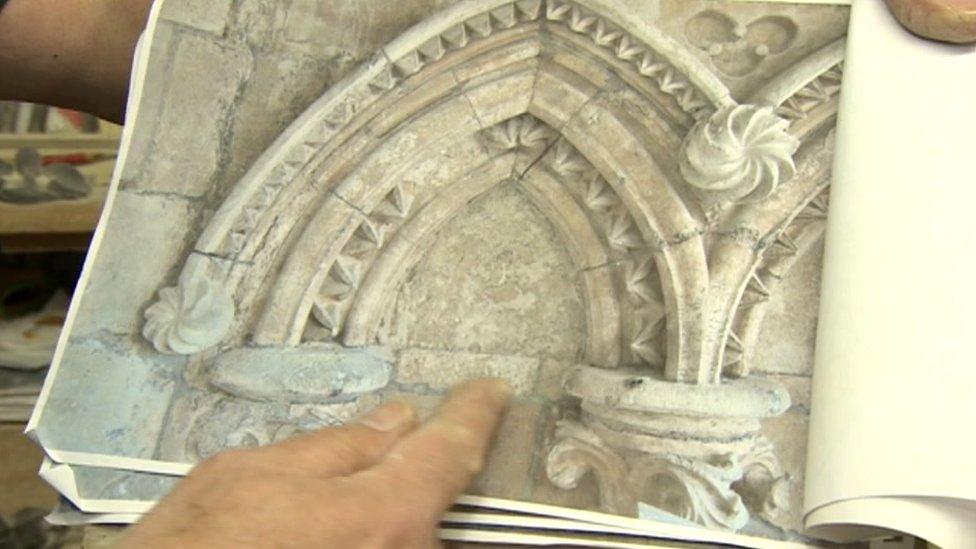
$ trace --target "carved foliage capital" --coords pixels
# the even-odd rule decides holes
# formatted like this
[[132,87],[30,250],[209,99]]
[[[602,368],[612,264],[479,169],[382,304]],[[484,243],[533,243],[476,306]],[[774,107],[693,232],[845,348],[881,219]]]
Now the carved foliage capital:
[[556,485],[565,489],[573,489],[585,474],[592,471],[600,488],[601,507],[605,511],[617,514],[632,515],[636,512],[638,502],[646,503],[679,517],[716,529],[740,530],[747,522],[750,516],[740,496],[731,485],[743,476],[743,469],[734,455],[714,455],[705,460],[664,452],[625,457],[633,452],[622,452],[605,444],[591,431],[581,424],[566,421],[560,424],[556,434],[559,442],[553,446],[547,458],[546,476]]

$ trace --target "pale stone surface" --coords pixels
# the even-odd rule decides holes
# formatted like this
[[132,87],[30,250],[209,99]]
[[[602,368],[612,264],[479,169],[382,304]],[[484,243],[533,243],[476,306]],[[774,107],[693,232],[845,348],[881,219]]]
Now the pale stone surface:
[[571,360],[579,355],[584,318],[574,279],[565,275],[574,271],[570,261],[552,229],[517,189],[509,186],[501,188],[473,204],[465,214],[450,222],[438,233],[436,241],[427,245],[429,252],[404,286],[398,299],[394,326],[405,333],[398,340],[410,345],[440,349],[454,349],[477,353],[557,356]]
[[517,395],[528,395],[533,393],[539,362],[537,358],[508,355],[471,354],[453,351],[436,351],[417,349],[405,349],[398,354],[396,382],[402,385],[419,385],[437,391],[447,390],[465,380],[480,377],[496,377],[504,379],[511,385]]
[[260,52],[255,54],[253,71],[241,91],[229,128],[231,139],[226,180],[232,181],[240,177],[254,161],[271,143],[285,127],[323,92],[336,82],[345,72],[352,68],[351,62],[338,63],[325,61],[300,53],[285,51],[281,52]]
[[[532,480],[532,491],[530,497],[531,501],[536,501],[547,504],[590,510],[598,507],[600,494],[595,474],[584,475],[573,490],[565,490],[554,485],[546,475],[545,456],[538,456]],[[550,447],[556,443],[556,430],[557,422],[565,416],[557,405],[550,405],[547,411],[542,433],[544,447]]]
[[160,196],[121,190],[115,196],[116,207],[110,213],[100,247],[99,260],[95,265],[79,304],[80,309],[72,328],[72,335],[79,336],[103,330],[114,333],[139,333],[141,326],[141,311],[155,298],[161,278],[170,274],[174,263],[185,251],[185,236],[187,228],[192,225],[195,204],[179,196]]
[[130,120],[136,119],[143,131],[133,133],[129,146],[129,152],[125,157],[123,162],[118,162],[121,174],[119,187],[126,188],[143,178],[143,169],[153,153],[161,119],[161,114],[168,91],[171,71],[174,60],[172,54],[176,41],[174,34],[179,35],[182,27],[161,21],[156,27],[154,35],[154,46],[166,54],[150,55],[146,62],[147,67],[142,89],[141,100],[135,112],[127,111],[125,116]]
[[808,413],[810,409],[811,386],[812,382],[810,376],[789,375],[761,374],[757,373],[756,375],[772,380],[786,388],[790,395],[791,407],[791,411],[795,411],[801,413]]
[[784,470],[788,471],[791,477],[788,494],[788,505],[785,511],[770,521],[774,524],[786,530],[800,531],[799,527],[802,523],[802,504],[806,456],[806,435],[809,423],[807,411],[791,410],[781,416],[767,420],[763,425],[763,433],[775,446]]
[[185,358],[165,356],[136,347],[133,338],[102,334],[89,336],[70,345],[61,359],[60,383],[52,387],[43,414],[58,417],[58,422],[42,422],[36,433],[43,444],[68,451],[103,453],[131,457],[151,458],[166,425],[165,421],[170,399],[178,385],[181,372],[185,365]]
[[[660,21],[663,28],[704,62],[714,69],[738,99],[743,100],[764,81],[802,59],[823,45],[844,36],[847,28],[848,8],[840,6],[807,6],[792,4],[775,5],[744,2],[712,2],[708,0],[665,0],[659,3],[657,18],[648,20]],[[745,30],[745,36],[738,40],[733,32],[738,25]],[[756,55],[756,47],[763,47],[769,52],[764,55]],[[715,15],[703,21],[700,14],[706,13]]]
[[180,479],[172,476],[152,475],[129,472],[121,472],[117,470],[92,467],[77,466],[72,468],[80,493],[96,494],[99,499],[118,500],[156,501],[170,492]]
[[[158,128],[153,137],[153,152],[142,169],[141,174],[128,182],[128,187],[140,190],[194,197],[202,196],[211,190],[212,178],[224,164],[224,143],[228,139],[226,127],[231,117],[240,88],[250,72],[251,56],[247,50],[233,48],[206,37],[190,33],[179,33],[174,38],[173,62],[166,79],[167,92],[162,104],[158,106]],[[188,143],[197,143],[196,147],[187,147]]]
[[353,395],[382,389],[389,381],[394,357],[382,349],[347,349],[341,346],[323,345],[306,345],[301,347],[286,350],[263,348],[248,348],[232,350],[217,357],[211,369],[211,383],[229,393],[256,400],[275,400],[283,397],[294,403],[321,403],[348,398]]
[[798,261],[790,271],[778,290],[771,298],[766,318],[754,351],[756,370],[771,373],[784,373],[808,376],[812,374],[814,357],[813,353],[816,336],[822,257],[822,243]]
[[[183,398],[175,402],[192,402],[198,408],[174,412],[169,418],[171,422],[188,423],[186,429],[178,431],[171,425],[164,443],[159,450],[160,456],[172,460],[198,462],[224,450],[242,447],[252,447],[274,443],[299,433],[345,424],[365,410],[373,408],[379,402],[376,393],[359,396],[347,396],[343,401],[332,403],[308,402],[282,403],[282,399],[259,401],[241,398],[217,391],[206,399]],[[181,413],[187,413],[192,416],[188,421],[177,416]]]
[[234,2],[226,33],[231,41],[245,44],[252,50],[262,52],[287,52],[301,53],[347,69],[355,67],[400,33],[441,7],[452,4],[456,0],[399,0],[394,10],[389,5],[369,2],[350,2],[335,0],[283,2],[279,0],[241,0]]
[[557,400],[565,396],[565,384],[567,376],[576,365],[572,363],[556,359],[541,359],[537,384],[536,393],[540,396],[547,399]]
[[[455,0],[413,0],[398,2],[396,9],[385,9],[377,4],[339,0],[325,0],[316,2],[293,2],[282,20],[282,42],[288,46],[312,55],[339,56],[348,55],[354,58],[361,58],[362,52],[373,52],[423,18],[443,7],[452,4]],[[323,23],[328,26],[328,32],[323,32]]]
[[229,11],[232,4],[231,0],[188,0],[181,2],[164,2],[160,14],[160,18],[218,35],[222,35],[226,27]]

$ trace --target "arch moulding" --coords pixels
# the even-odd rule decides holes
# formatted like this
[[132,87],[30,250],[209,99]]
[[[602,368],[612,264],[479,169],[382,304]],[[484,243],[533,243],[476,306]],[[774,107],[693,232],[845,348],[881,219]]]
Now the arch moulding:
[[[561,423],[546,464],[550,481],[571,490],[588,471],[597,475],[604,509],[629,515],[663,486],[682,485],[682,496],[655,501],[667,510],[707,525],[739,530],[752,514],[769,514],[781,507],[785,478],[773,449],[760,432],[760,419],[781,414],[790,405],[786,391],[775,383],[749,377],[749,346],[754,343],[773,284],[817,238],[829,173],[829,132],[835,110],[843,43],[821,49],[740,103],[710,68],[681,43],[622,10],[611,0],[471,0],[461,2],[408,31],[318,100],[277,139],[230,192],[200,234],[178,277],[147,311],[144,334],[158,352],[191,355],[219,389],[239,398],[298,399],[297,393],[272,394],[257,385],[290,374],[265,366],[283,356],[281,370],[324,345],[339,359],[308,375],[332,378],[337,363],[361,393],[378,390],[388,382],[392,358],[370,350],[372,376],[356,374],[356,351],[383,343],[383,317],[433,236],[473,201],[501,185],[514,186],[552,226],[571,260],[587,318],[581,364],[568,374],[564,391],[579,401],[579,419]],[[252,373],[243,366],[249,353],[262,358]]]

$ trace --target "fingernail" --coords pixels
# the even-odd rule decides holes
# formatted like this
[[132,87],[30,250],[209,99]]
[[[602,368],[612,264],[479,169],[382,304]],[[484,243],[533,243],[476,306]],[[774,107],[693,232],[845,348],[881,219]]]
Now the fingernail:
[[357,421],[361,424],[378,431],[385,432],[389,432],[402,429],[406,427],[414,421],[415,415],[413,407],[406,403],[401,401],[392,401],[381,406],[359,417]]

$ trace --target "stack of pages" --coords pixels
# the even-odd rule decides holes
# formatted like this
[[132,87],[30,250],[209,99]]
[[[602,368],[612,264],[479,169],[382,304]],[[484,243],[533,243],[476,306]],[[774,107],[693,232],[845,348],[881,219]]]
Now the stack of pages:
[[390,399],[406,400],[427,414],[450,387],[467,378],[495,375],[509,380],[516,393],[484,472],[443,523],[442,538],[504,544],[642,547],[655,543],[779,547],[872,539],[906,531],[945,547],[969,547],[976,539],[976,478],[970,463],[976,375],[967,345],[976,327],[976,265],[968,241],[973,227],[970,131],[976,126],[976,51],[923,42],[898,27],[881,2],[829,3],[639,0],[465,0],[455,3],[366,1],[370,9],[320,9],[319,3],[281,3],[259,12],[234,3],[167,0],[156,5],[139,48],[122,148],[111,192],[29,431],[49,457],[40,472],[66,499],[52,521],[130,523],[151,510],[196,464],[225,449],[270,444],[299,432],[337,425]]
[[68,304],[67,296],[58,292],[40,311],[5,321],[0,320],[0,422],[27,422],[35,405],[47,370],[50,364],[63,323]]

